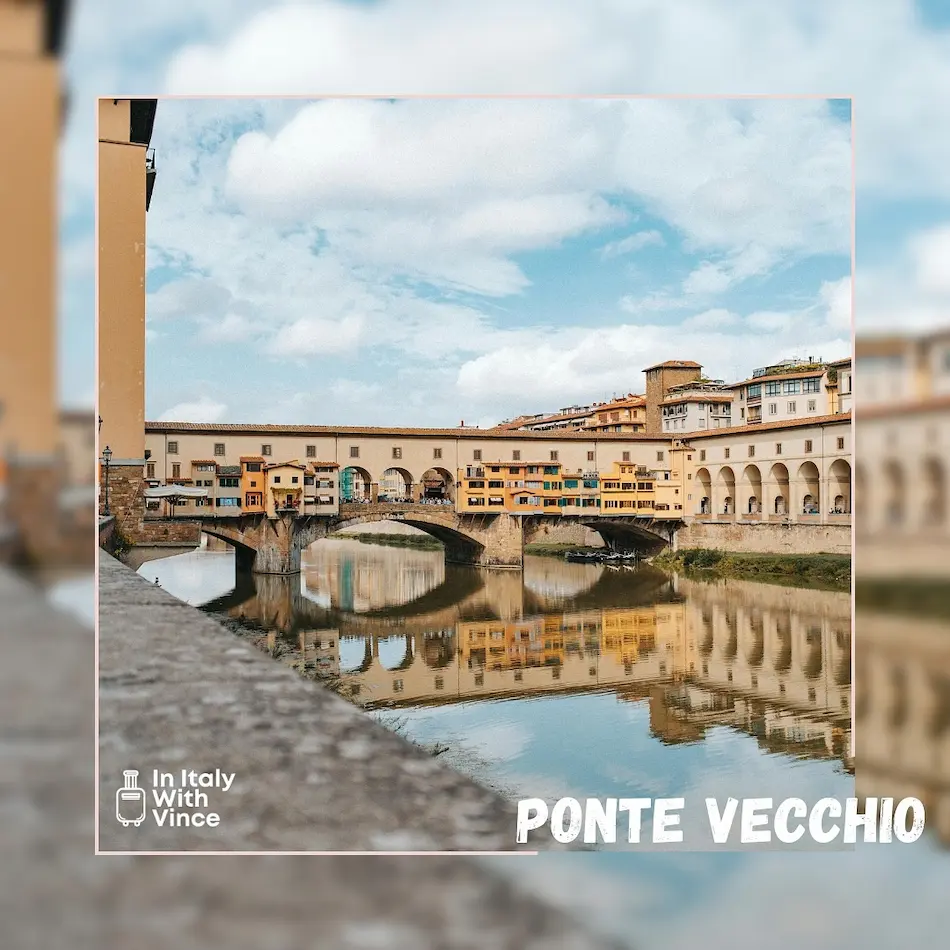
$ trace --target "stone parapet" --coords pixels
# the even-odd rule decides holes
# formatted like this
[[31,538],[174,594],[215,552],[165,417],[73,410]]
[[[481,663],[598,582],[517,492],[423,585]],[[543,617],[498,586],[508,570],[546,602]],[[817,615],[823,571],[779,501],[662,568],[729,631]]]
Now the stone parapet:
[[[4,861],[0,863],[0,906],[4,948],[63,947],[85,950],[115,947],[161,950],[171,947],[224,946],[243,948],[382,945],[395,948],[476,947],[483,950],[604,950],[615,945],[591,935],[556,907],[528,895],[481,862],[454,855],[419,858],[391,856],[258,857],[144,856],[104,859],[92,850],[95,766],[90,750],[95,739],[94,630],[48,605],[33,586],[0,568],[0,597],[5,621],[0,627],[0,722],[5,723],[5,786]],[[124,608],[128,618],[106,628],[104,637],[113,664],[106,675],[107,711],[139,705],[139,717],[102,723],[102,741],[110,745],[113,762],[122,758],[121,745],[137,750],[137,724],[157,719],[160,728],[171,724],[165,709],[176,697],[155,695],[162,686],[187,690],[184,679],[151,685],[152,709],[136,683],[157,673],[159,661],[151,657],[146,629],[136,627],[151,611],[145,598],[129,604],[114,590],[103,595],[115,619]],[[276,801],[261,823],[296,822],[291,801]],[[193,727],[165,739],[190,754],[198,734]],[[394,808],[426,809],[424,790],[409,801],[394,800]],[[187,682],[214,675],[192,661]],[[266,730],[254,730],[255,744],[281,740]],[[162,912],[162,907],[200,907],[198,915]],[[205,714],[204,736],[216,729],[216,716]],[[240,719],[219,727],[222,733],[242,731]],[[306,742],[310,717],[300,725],[297,743]],[[327,823],[346,811],[334,806],[320,821]],[[283,734],[293,722],[282,718],[275,731]],[[306,765],[313,765],[314,755],[303,754]],[[237,646],[222,629],[223,642]],[[349,737],[359,749],[357,729]],[[501,861],[533,861],[512,856]],[[214,702],[198,708],[213,711]]]
[[[363,711],[234,637],[210,616],[182,603],[103,552],[100,556],[99,590],[100,724],[100,849],[105,850],[218,850],[356,850],[514,850],[515,806],[446,767],[437,759],[378,724]],[[115,819],[115,794],[125,770],[180,772],[182,768],[213,772],[216,768],[236,775],[233,789],[216,799],[221,822],[218,828],[160,827],[154,822],[123,829]],[[541,837],[531,848],[559,846]]]

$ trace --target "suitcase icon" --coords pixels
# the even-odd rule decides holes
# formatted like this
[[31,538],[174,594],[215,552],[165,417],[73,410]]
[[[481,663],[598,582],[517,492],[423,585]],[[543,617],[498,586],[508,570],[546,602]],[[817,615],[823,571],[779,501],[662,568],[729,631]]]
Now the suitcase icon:
[[131,824],[135,827],[139,827],[144,819],[146,811],[146,792],[135,784],[139,774],[137,770],[124,770],[125,785],[116,792],[116,817],[123,827],[127,827]]

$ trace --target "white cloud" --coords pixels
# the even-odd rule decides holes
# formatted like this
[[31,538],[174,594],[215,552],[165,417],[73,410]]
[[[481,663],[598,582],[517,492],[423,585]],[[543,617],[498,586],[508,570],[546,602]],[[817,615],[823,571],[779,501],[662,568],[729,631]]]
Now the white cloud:
[[[722,256],[693,280],[704,293],[726,286],[768,269],[779,255],[847,252],[850,243],[851,159],[848,125],[835,120],[823,102],[419,100],[400,101],[325,100],[305,105],[274,134],[248,132],[234,145],[227,162],[226,197],[247,214],[268,222],[306,222],[321,229],[335,247],[364,263],[404,270],[426,279],[442,280],[488,294],[517,293],[527,282],[509,255],[556,245],[564,239],[625,221],[616,199],[639,201],[680,230],[690,245]],[[620,253],[663,240],[657,231],[646,232],[609,244],[607,254]]]
[[688,318],[682,322],[681,327],[689,329],[711,329],[735,327],[741,323],[741,318],[736,314],[724,308],[716,308],[705,311]]
[[835,281],[824,281],[819,291],[820,302],[827,308],[827,320],[829,327],[850,333],[852,326],[852,280],[849,276]]
[[884,263],[862,267],[856,281],[855,322],[862,333],[892,333],[897,329],[909,331],[925,331],[946,327],[950,321],[950,281],[946,255],[950,250],[950,225],[940,225],[914,234],[902,247],[897,247]]
[[543,343],[538,344],[538,333],[499,342],[497,346],[461,365],[456,382],[459,395],[474,407],[495,406],[504,414],[502,407],[518,406],[524,412],[524,393],[529,393],[544,409],[576,399],[580,401],[608,398],[616,392],[643,391],[642,368],[670,358],[689,358],[703,362],[705,372],[716,378],[739,379],[754,366],[771,363],[777,359],[800,354],[804,344],[811,354],[831,359],[850,353],[850,323],[842,320],[842,288],[848,288],[849,280],[825,283],[816,302],[792,312],[758,311],[743,315],[718,307],[689,316],[679,324],[663,321],[604,327],[570,327],[546,334]]
[[212,423],[221,421],[225,416],[228,409],[227,405],[206,397],[202,397],[195,401],[178,403],[161,414],[159,421],[190,422],[197,422]]
[[351,351],[358,347],[365,330],[365,319],[360,315],[347,315],[338,320],[329,320],[316,317],[303,317],[290,324],[283,327],[273,336],[266,351],[272,355],[288,357],[330,354],[336,354]]
[[950,297],[950,225],[944,225],[928,231],[915,237],[910,244],[909,250],[913,259],[917,288],[924,295],[946,299]]
[[652,245],[661,246],[666,243],[660,231],[654,230],[648,230],[636,232],[620,240],[606,244],[601,250],[601,254],[605,258],[615,257],[631,253]]
[[[745,94],[751,89],[773,94],[856,95],[859,101],[858,143],[860,184],[888,193],[903,195],[950,194],[950,133],[946,135],[942,103],[950,98],[950,34],[926,30],[912,0],[878,0],[870,18],[864,0],[819,4],[807,0],[766,5],[753,0],[684,0],[675,4],[654,0],[633,4],[607,0],[591,0],[581,8],[565,0],[522,0],[515,13],[505,0],[483,0],[475,21],[468,0],[444,0],[436,9],[420,0],[393,0],[369,7],[332,2],[311,6],[291,3],[261,11],[235,29],[226,41],[186,47],[170,61],[165,86],[171,92],[268,93],[377,93],[382,90],[421,94],[534,92],[575,94],[636,91],[710,95]],[[808,173],[823,177],[828,155],[818,152],[807,162]]]

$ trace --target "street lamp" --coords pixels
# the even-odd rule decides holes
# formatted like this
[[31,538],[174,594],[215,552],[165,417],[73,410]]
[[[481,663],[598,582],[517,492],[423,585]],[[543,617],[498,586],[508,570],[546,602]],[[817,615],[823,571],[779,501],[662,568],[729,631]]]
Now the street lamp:
[[112,451],[108,445],[102,450],[102,457],[105,467],[105,481],[104,485],[105,495],[104,515],[109,516],[111,513],[109,503],[109,469],[112,456]]

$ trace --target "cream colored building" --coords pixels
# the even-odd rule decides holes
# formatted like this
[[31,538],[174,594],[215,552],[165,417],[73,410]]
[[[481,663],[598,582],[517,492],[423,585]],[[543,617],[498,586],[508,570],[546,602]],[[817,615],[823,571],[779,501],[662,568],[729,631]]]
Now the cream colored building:
[[711,516],[719,520],[794,520],[801,523],[850,523],[852,432],[850,415],[840,414],[818,418],[805,425],[796,420],[734,427],[716,432],[691,435],[688,442],[694,450],[687,475],[686,497],[687,511],[694,516]]
[[723,428],[733,424],[732,416],[734,397],[732,392],[722,386],[698,383],[676,388],[665,397],[661,408],[664,433],[678,436],[684,433]]
[[856,349],[861,449],[855,468],[856,572],[884,577],[947,576],[950,571],[950,498],[947,491],[950,454],[950,332],[945,330],[917,336],[858,339]]

